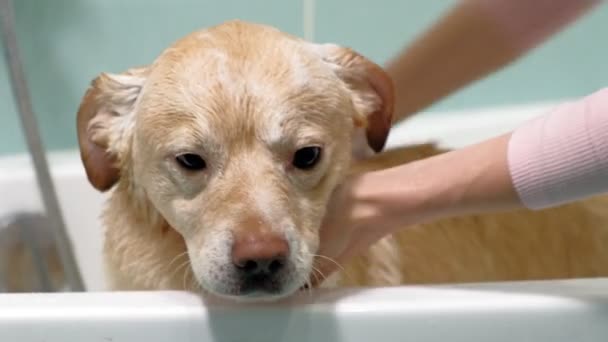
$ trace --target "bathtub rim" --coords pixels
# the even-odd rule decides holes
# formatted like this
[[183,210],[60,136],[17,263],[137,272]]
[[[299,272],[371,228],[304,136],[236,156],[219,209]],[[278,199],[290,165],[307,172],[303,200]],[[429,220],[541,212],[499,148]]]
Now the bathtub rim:
[[384,334],[382,341],[391,342],[403,341],[403,337],[414,335],[419,340],[444,342],[447,335],[454,342],[484,340],[505,342],[515,340],[532,340],[571,341],[573,336],[580,342],[601,341],[608,333],[608,278],[425,286],[404,286],[391,288],[318,290],[312,297],[302,294],[287,302],[272,304],[243,305],[221,301],[209,302],[194,294],[180,291],[29,294],[0,294],[0,341],[35,342],[42,336],[49,342],[69,342],[82,340],[85,335],[88,341],[142,341],[153,342],[186,341],[224,341],[228,340],[312,342],[324,340],[358,342],[368,342],[380,332]]

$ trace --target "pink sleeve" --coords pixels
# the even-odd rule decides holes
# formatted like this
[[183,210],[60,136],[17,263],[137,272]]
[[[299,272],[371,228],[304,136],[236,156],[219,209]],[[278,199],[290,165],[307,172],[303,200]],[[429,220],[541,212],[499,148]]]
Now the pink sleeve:
[[540,209],[565,203],[608,192],[608,87],[580,100],[558,106],[550,112],[525,124],[513,132],[508,149],[509,166],[514,186],[523,204],[530,209]]
[[512,43],[515,48],[522,51],[532,48],[576,19],[601,2],[600,0],[468,0],[477,6],[502,29],[506,36]]

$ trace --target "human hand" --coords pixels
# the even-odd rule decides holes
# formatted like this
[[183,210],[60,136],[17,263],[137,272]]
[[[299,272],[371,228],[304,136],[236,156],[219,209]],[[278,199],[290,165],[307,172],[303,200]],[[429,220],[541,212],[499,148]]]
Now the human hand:
[[[311,286],[317,286],[337,270],[341,269],[344,264],[385,236],[397,230],[412,224],[421,222],[428,217],[424,201],[417,182],[396,182],[400,185],[395,185],[394,170],[385,170],[363,174],[350,178],[333,193],[320,232],[320,246],[315,259],[313,275],[310,280]],[[404,171],[400,171],[400,177]]]
[[320,245],[314,265],[315,269],[311,280],[312,286],[317,286],[345,263],[385,236],[412,225],[448,217],[516,209],[521,207],[521,203],[512,183],[507,161],[507,148],[510,137],[508,133],[471,146],[390,168],[361,174],[349,179],[335,191],[329,203],[320,232]]
[[318,286],[335,271],[341,268],[344,263],[356,255],[357,251],[364,250],[370,242],[366,233],[370,230],[364,228],[374,213],[371,207],[366,208],[362,204],[357,202],[356,195],[358,183],[358,179],[351,179],[336,189],[331,198],[319,235],[320,246],[315,258],[313,274],[310,283],[313,287]]

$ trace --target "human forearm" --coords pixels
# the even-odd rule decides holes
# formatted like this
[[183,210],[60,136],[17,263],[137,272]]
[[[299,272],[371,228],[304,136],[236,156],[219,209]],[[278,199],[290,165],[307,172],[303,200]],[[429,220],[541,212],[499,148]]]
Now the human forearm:
[[608,191],[608,87],[576,101],[559,105],[549,112],[522,125],[512,133],[488,140],[468,147],[390,169],[366,174],[357,189],[356,195],[363,195],[355,202],[374,203],[376,210],[369,210],[379,222],[369,226],[393,226],[397,229],[412,221],[412,213],[418,216],[413,220],[432,220],[444,217],[503,210],[521,207],[540,209],[581,199]]
[[363,175],[356,185],[357,190],[356,195],[356,203],[373,204],[368,212],[376,215],[369,221],[378,220],[369,227],[385,227],[389,230],[399,229],[412,223],[434,220],[450,216],[456,216],[474,213],[503,210],[520,207],[520,202],[512,183],[508,165],[507,152],[510,134],[508,134],[471,146],[400,166]]
[[515,58],[520,53],[507,42],[507,38],[492,19],[487,17],[478,5],[463,1],[451,10],[427,31],[386,65],[387,71],[394,81],[396,91],[395,122],[412,115],[474,80],[483,76],[503,66]]
[[594,0],[571,1],[567,0],[470,0],[460,2],[426,32],[388,63],[387,70],[394,80],[396,92],[395,122],[414,114],[464,86],[501,68],[515,60],[521,55],[553,34],[600,1]]

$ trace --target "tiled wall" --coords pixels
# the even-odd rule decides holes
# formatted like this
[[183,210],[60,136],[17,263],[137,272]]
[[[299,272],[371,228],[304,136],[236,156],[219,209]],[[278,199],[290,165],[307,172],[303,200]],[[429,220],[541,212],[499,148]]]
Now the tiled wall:
[[[195,29],[235,18],[255,21],[273,25],[285,31],[321,42],[334,42],[351,46],[379,63],[383,62],[427,27],[456,1],[444,0],[233,0],[14,0],[17,11],[18,32],[35,109],[42,127],[43,139],[49,149],[63,149],[76,147],[75,112],[81,96],[89,81],[100,71],[119,71],[134,65],[147,63],[172,41]],[[608,47],[605,37],[608,32],[608,6],[603,6],[512,66],[437,104],[433,109],[449,109],[551,100],[578,96],[608,85]],[[9,86],[5,63],[1,59],[0,70],[0,154],[23,152],[25,147]]]

